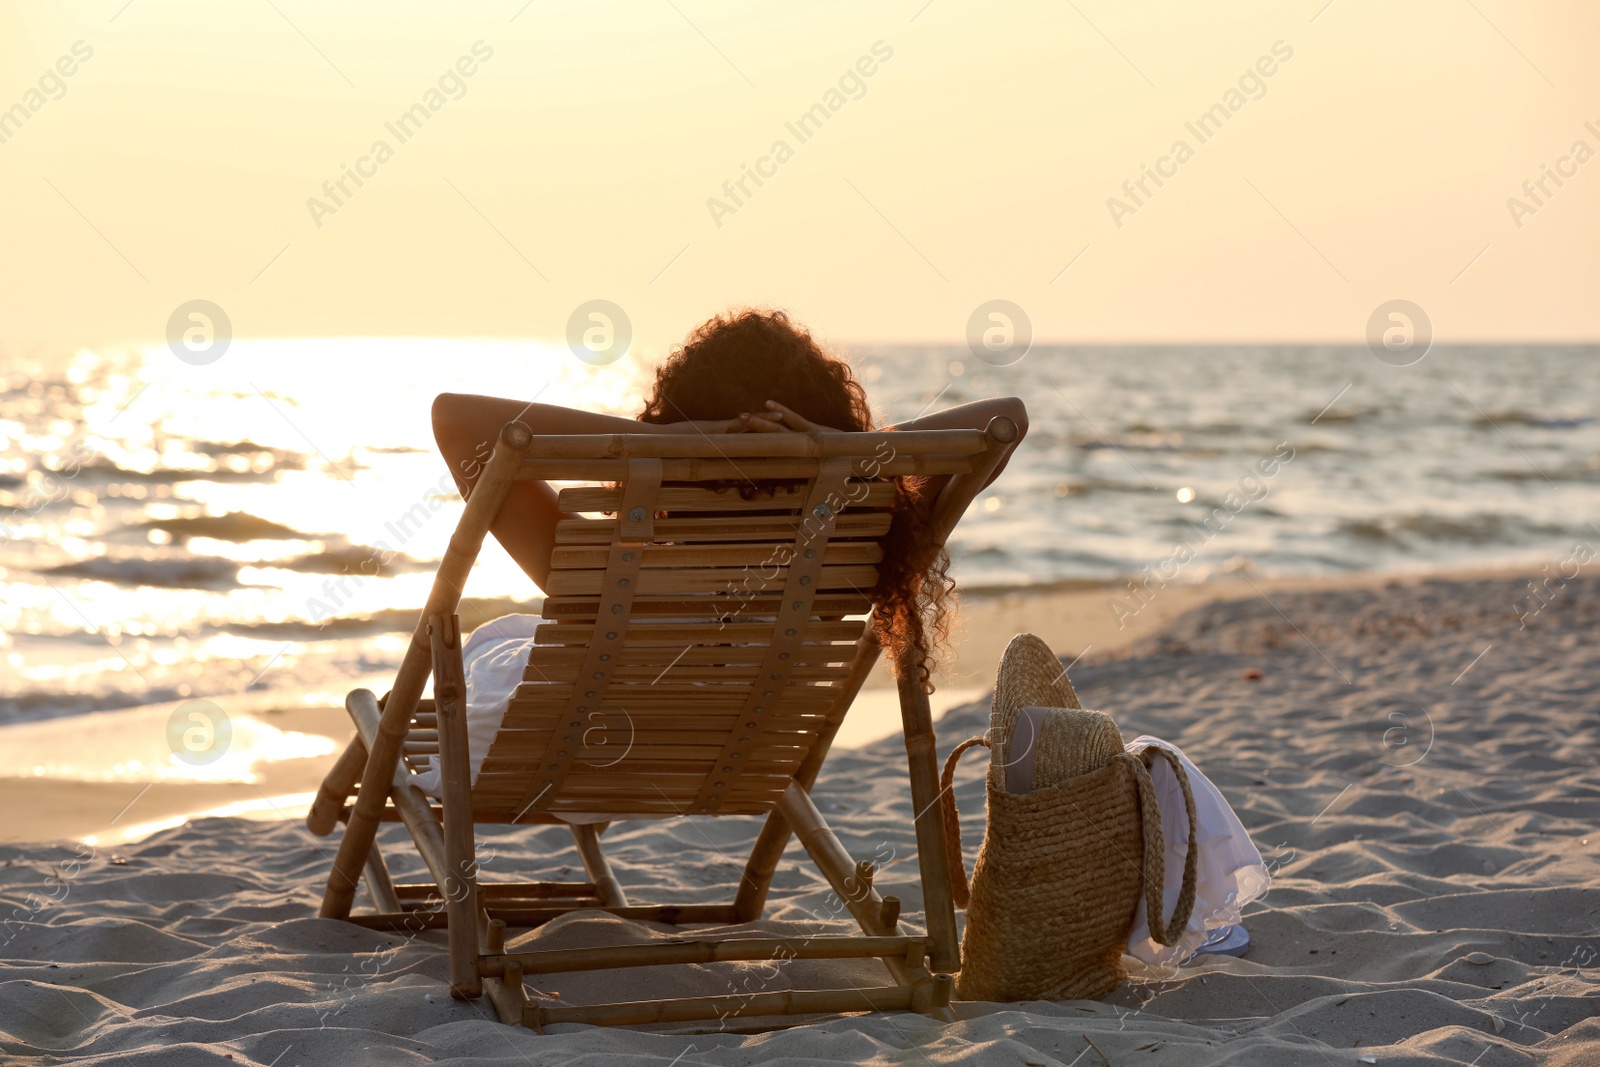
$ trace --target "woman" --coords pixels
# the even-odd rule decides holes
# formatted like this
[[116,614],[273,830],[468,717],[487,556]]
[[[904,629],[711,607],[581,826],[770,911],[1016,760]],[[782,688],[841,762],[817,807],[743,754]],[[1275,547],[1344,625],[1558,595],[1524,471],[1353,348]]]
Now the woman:
[[[765,433],[869,430],[873,426],[865,392],[847,363],[824,352],[807,332],[782,313],[748,310],[714,317],[697,328],[657,369],[654,385],[637,420],[535,403],[463,394],[441,394],[432,406],[436,441],[464,491],[471,487],[503,424],[517,418],[538,434],[665,433]],[[923,619],[932,620],[931,635],[942,639],[948,624],[950,582],[945,551],[925,543],[927,509],[949,476],[903,480],[874,598],[874,624],[890,656],[913,647],[924,685],[928,682],[934,643]],[[541,587],[547,584],[557,521],[572,517],[557,511],[557,491],[541,480],[517,481],[490,530],[515,561]],[[897,430],[983,428],[995,415],[1012,418],[1020,429],[1013,450],[1027,431],[1026,410],[1020,398],[1002,398],[974,402],[892,426]],[[1010,449],[993,476],[1004,468]]]
[[[873,427],[865,393],[848,364],[825,353],[804,329],[780,312],[746,311],[716,317],[701,325],[657,370],[654,385],[637,420],[519,401],[471,395],[441,394],[433,405],[434,437],[464,493],[471,489],[504,423],[519,419],[537,434],[672,433],[760,433],[862,431]],[[909,649],[923,685],[929,687],[934,645],[947,634],[951,589],[946,552],[928,538],[929,506],[949,476],[901,479],[874,599],[873,625],[892,662]],[[464,644],[470,760],[474,778],[522,675],[536,618],[513,615],[479,626]],[[558,511],[556,490],[541,480],[518,480],[490,529],[514,560],[543,588],[548,582],[557,521],[572,517]],[[981,428],[997,415],[1017,422],[1019,443],[1028,426],[1022,401],[1007,397],[971,403],[895,426],[897,430]],[[417,777],[419,787],[433,793],[438,781],[433,773]]]

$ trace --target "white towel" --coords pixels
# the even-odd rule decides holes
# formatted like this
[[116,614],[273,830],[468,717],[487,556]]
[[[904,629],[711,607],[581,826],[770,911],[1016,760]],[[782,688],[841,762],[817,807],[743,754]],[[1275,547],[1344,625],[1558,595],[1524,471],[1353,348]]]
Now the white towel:
[[[511,698],[522,683],[535,633],[542,620],[537,615],[511,614],[493,620],[476,628],[463,644],[462,655],[467,690],[465,712],[471,782],[475,784],[486,756],[503,720]],[[411,783],[432,797],[443,796],[438,756],[429,756],[429,770],[412,776]]]
[[[1239,923],[1243,906],[1267,893],[1271,879],[1256,847],[1223,795],[1175,745],[1144,734],[1126,745],[1126,751],[1136,754],[1155,745],[1177,754],[1188,776],[1196,810],[1197,854],[1195,906],[1184,933],[1173,946],[1161,946],[1150,938],[1146,906],[1141,895],[1128,944],[1128,953],[1151,966],[1171,968],[1203,945],[1210,930]],[[1170,915],[1181,889],[1189,829],[1181,790],[1169,763],[1155,758],[1149,772],[1161,810],[1165,849],[1164,918]]]

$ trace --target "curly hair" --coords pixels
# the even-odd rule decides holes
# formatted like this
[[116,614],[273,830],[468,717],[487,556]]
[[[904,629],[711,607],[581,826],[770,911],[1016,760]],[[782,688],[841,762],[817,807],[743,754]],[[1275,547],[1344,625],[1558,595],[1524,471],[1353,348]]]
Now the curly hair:
[[[660,365],[638,421],[661,424],[683,421],[721,420],[763,410],[768,399],[778,400],[811,422],[843,431],[871,430],[873,421],[866,393],[847,362],[826,353],[805,329],[781,311],[744,310],[716,316],[696,328]],[[948,642],[954,587],[947,551],[930,536],[932,495],[928,478],[898,477],[890,530],[882,542],[884,557],[878,566],[879,579],[871,592],[873,629],[897,673],[910,665],[924,690],[930,692],[935,648]]]

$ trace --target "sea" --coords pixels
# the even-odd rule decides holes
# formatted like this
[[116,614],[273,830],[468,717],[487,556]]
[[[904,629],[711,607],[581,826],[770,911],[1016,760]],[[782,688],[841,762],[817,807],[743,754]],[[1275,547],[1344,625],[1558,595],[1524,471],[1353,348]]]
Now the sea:
[[[164,346],[43,356],[0,349],[0,724],[190,699],[245,695],[338,703],[349,679],[394,669],[461,507],[431,440],[429,405],[439,391],[483,393],[634,415],[651,378],[653,361],[642,354],[594,367],[561,346],[526,340],[347,339],[235,340],[214,363],[194,364]],[[1417,362],[1399,367],[1361,346],[1038,346],[1000,367],[963,346],[844,345],[885,424],[992,395],[1024,398],[1031,429],[1004,475],[977,499],[950,544],[956,578],[969,597],[1149,579],[1200,583],[1222,575],[1301,576],[1559,564],[1579,544],[1600,547],[1600,346],[1436,346]],[[491,543],[465,587],[464,625],[510,610],[536,610],[540,590]],[[375,546],[395,553],[379,574],[370,573]]]

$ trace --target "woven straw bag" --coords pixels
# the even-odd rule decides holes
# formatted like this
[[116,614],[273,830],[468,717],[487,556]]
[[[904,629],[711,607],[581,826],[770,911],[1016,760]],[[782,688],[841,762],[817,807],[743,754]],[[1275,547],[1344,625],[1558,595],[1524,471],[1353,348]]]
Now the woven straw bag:
[[[988,737],[966,740],[951,753],[943,770],[941,799],[954,900],[967,914],[956,993],[967,1000],[1099,999],[1127,978],[1121,959],[1142,893],[1153,939],[1171,945],[1186,927],[1194,902],[1196,865],[1193,798],[1182,764],[1163,748],[1146,749],[1143,758],[1124,752],[1123,739],[1109,715],[1083,709],[1058,659],[1039,638],[1025,633],[1014,638],[1001,659]],[[1146,759],[1167,758],[1180,784],[1191,829],[1182,886],[1171,918],[1161,921],[1165,872],[1161,819]],[[982,745],[992,754],[986,785],[988,823],[968,891],[952,785],[956,762],[967,749]],[[1026,757],[1033,761],[1032,790],[1020,794],[1006,791],[1007,766]],[[1011,752],[1021,724],[1032,751]],[[1024,708],[1044,708],[1026,717]]]

